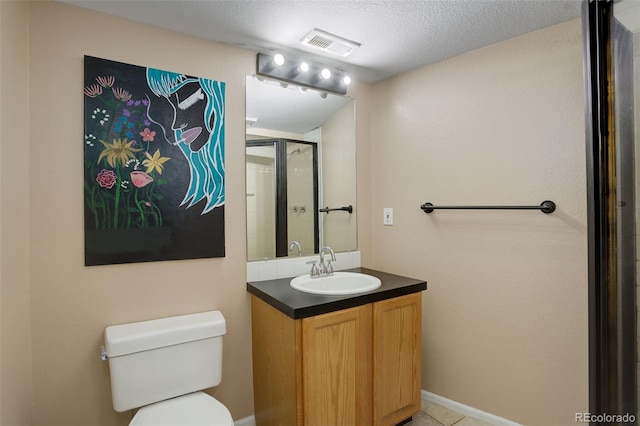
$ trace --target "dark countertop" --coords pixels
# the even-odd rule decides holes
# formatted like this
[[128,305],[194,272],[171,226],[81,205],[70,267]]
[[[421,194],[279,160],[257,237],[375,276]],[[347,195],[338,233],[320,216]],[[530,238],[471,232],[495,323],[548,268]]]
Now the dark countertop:
[[378,289],[369,292],[346,295],[322,295],[307,293],[293,289],[290,285],[291,277],[265,281],[247,283],[247,291],[290,317],[294,319],[304,318],[353,307],[426,290],[428,284],[424,281],[365,268],[346,269],[344,272],[356,272],[371,275],[380,279],[382,283]]

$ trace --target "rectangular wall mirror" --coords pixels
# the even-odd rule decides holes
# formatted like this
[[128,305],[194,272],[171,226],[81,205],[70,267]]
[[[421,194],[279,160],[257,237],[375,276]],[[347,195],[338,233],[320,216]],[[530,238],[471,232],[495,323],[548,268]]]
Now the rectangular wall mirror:
[[247,218],[247,260],[252,261],[318,253],[319,248],[328,245],[336,252],[357,250],[355,101],[347,97],[299,87],[250,75],[246,79],[246,194]]

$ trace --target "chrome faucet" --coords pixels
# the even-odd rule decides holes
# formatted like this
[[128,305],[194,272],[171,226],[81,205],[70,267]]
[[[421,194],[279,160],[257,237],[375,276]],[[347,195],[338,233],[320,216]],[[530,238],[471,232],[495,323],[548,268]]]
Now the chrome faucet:
[[[332,275],[334,271],[332,266],[331,261],[336,261],[335,252],[328,246],[324,246],[320,251],[320,256],[319,275]],[[328,251],[331,256],[331,260],[330,258],[325,265],[324,258],[324,254]]]
[[289,250],[291,252],[295,246],[296,248],[297,246],[298,256],[300,256],[302,255],[301,245],[296,241],[292,241],[289,245]]

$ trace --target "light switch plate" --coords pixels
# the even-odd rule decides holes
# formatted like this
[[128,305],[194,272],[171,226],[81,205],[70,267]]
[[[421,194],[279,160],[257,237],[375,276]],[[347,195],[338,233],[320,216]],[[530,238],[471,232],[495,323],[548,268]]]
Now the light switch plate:
[[393,224],[393,208],[384,208],[383,211],[383,225],[388,226],[394,225]]

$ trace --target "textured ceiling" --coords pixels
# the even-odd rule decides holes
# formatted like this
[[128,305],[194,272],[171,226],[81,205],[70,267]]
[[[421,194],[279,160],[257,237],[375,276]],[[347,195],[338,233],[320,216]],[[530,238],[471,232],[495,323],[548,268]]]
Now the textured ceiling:
[[[392,1],[334,0],[301,1],[279,0],[172,0],[168,1],[154,0],[58,0],[66,3],[199,37],[267,53],[277,50],[298,57],[308,56],[308,52],[324,57],[322,62],[345,70],[361,81],[375,82],[400,73],[486,46],[580,16],[581,0],[396,0]],[[346,58],[334,57],[302,46],[299,41],[315,27],[360,43],[361,47]]]

